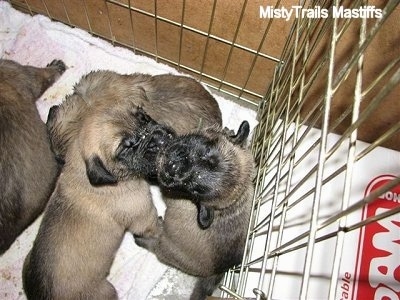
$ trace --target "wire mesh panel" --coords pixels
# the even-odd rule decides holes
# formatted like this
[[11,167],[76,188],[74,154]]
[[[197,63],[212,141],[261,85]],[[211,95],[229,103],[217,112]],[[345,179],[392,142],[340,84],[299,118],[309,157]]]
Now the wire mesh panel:
[[[387,1],[382,9],[382,18],[339,18],[333,16],[333,11],[341,8],[358,9],[367,6],[365,1],[338,2],[312,1],[302,6],[314,10],[318,5],[330,15],[325,18],[300,17],[296,19],[286,43],[281,64],[277,66],[272,83],[265,98],[260,105],[258,115],[260,122],[254,137],[253,152],[258,166],[252,223],[248,232],[248,241],[242,265],[228,274],[222,287],[226,294],[237,298],[252,297],[259,299],[367,299],[362,296],[364,286],[380,286],[381,297],[399,296],[397,272],[400,255],[400,248],[395,240],[399,239],[400,207],[396,190],[400,181],[398,176],[399,160],[394,151],[378,148],[379,144],[398,149],[399,114],[397,110],[392,114],[390,109],[396,106],[399,98],[400,60],[399,46],[389,45],[398,49],[388,56],[381,56],[388,45],[379,44],[384,31],[390,32],[398,43],[399,16],[398,1]],[[393,258],[389,265],[380,265],[382,274],[373,272],[371,263],[367,275],[361,273],[363,252],[368,245],[363,242],[372,223],[378,224],[388,233],[381,256]],[[367,214],[377,198],[384,199],[385,192],[388,196],[382,208],[375,208],[373,215]],[[373,178],[381,170],[390,170],[395,175]],[[377,117],[384,106],[384,118]],[[378,189],[370,188],[379,181]],[[369,282],[368,275],[376,278]],[[356,139],[362,139],[370,143],[361,142]],[[369,177],[373,179],[368,186]],[[375,297],[372,292],[368,298]]]
[[[257,167],[253,208],[245,253],[242,264],[227,274],[221,287],[223,297],[270,299],[361,299],[368,286],[376,286],[383,295],[399,295],[397,265],[386,265],[386,281],[378,282],[380,277],[372,283],[363,272],[366,242],[374,223],[389,232],[383,243],[391,257],[400,261],[400,250],[397,244],[400,220],[399,192],[400,110],[399,106],[400,92],[400,12],[398,0],[378,1],[304,1],[284,0],[270,1],[242,0],[238,1],[212,0],[106,0],[102,1],[80,0],[11,0],[13,6],[32,14],[40,13],[110,41],[173,66],[198,78],[209,85],[258,109],[259,124],[253,135],[252,149]],[[266,13],[285,7],[296,13],[286,20]],[[378,208],[371,205],[384,198],[386,204]]]
[[[31,14],[40,13],[67,24],[84,29],[92,34],[106,39],[117,45],[128,47],[138,54],[148,55],[160,62],[169,64],[200,79],[205,83],[251,104],[257,104],[266,92],[290,27],[291,22],[276,24],[259,18],[259,5],[263,2],[251,0],[229,1],[205,0],[171,0],[167,1],[147,0],[104,0],[100,1],[84,0],[11,0],[14,6]],[[292,1],[276,1],[289,6]]]

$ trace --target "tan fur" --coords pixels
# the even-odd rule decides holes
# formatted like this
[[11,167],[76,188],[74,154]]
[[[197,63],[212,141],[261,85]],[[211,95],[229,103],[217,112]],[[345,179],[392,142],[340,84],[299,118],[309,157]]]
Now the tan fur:
[[241,261],[250,213],[253,194],[253,159],[250,153],[243,149],[234,147],[230,149],[229,142],[222,138],[219,145],[222,154],[228,159],[233,160],[235,167],[226,179],[225,183],[226,187],[221,187],[222,191],[220,197],[209,200],[209,206],[214,208],[214,220],[210,227],[204,230],[200,229],[196,221],[197,207],[187,200],[166,199],[167,208],[161,236],[155,252],[162,261],[166,258],[165,262],[178,261],[174,266],[192,275],[205,277],[224,272],[229,268]]
[[38,68],[31,66],[24,66],[10,60],[0,60],[0,192],[0,255],[9,248],[16,238],[43,210],[54,187],[57,171],[57,165],[51,151],[45,125],[42,121],[34,103],[42,94],[65,70],[65,64],[60,61],[54,61],[45,68]]

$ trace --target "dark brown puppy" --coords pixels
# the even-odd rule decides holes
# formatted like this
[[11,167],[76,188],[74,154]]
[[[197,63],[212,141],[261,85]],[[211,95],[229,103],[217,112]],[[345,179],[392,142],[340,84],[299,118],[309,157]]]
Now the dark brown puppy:
[[4,253],[11,245],[19,234],[42,212],[54,187],[57,174],[57,165],[51,151],[45,125],[40,118],[35,102],[43,93],[66,70],[63,61],[55,60],[45,68],[38,68],[30,66],[24,66],[9,60],[0,60],[0,192],[0,254]]
[[[136,242],[156,254],[159,260],[184,272],[199,277],[191,296],[193,300],[204,299],[213,292],[225,272],[231,267],[241,262],[243,254],[254,189],[252,181],[254,172],[253,159],[250,151],[243,146],[249,133],[249,126],[247,122],[243,122],[236,135],[231,135],[225,130],[215,127],[208,128],[197,133],[187,134],[174,139],[158,157],[159,170],[158,175],[160,185],[169,197],[165,199],[167,208],[165,214],[164,221],[158,224],[158,232],[156,236],[148,236],[136,237]],[[200,224],[206,223],[209,227],[204,230],[199,227],[196,221],[197,216]],[[209,223],[210,217],[214,219]]]
[[[48,125],[53,148],[59,159],[64,165],[55,191],[52,196],[46,211],[32,250],[25,261],[24,272],[24,289],[29,299],[117,299],[116,290],[106,279],[116,252],[126,230],[138,235],[155,235],[151,231],[156,229],[157,215],[151,199],[148,183],[139,177],[143,174],[156,174],[156,155],[161,145],[174,134],[167,126],[157,124],[138,105],[142,106],[154,116],[162,115],[164,107],[170,105],[171,116],[178,115],[181,108],[177,103],[179,99],[183,99],[187,88],[197,89],[200,85],[192,79],[173,76],[175,80],[170,80],[168,74],[163,80],[145,75],[121,75],[106,71],[92,72],[84,77],[75,88],[74,94],[68,97],[61,106],[52,108],[49,114]],[[195,110],[192,116],[187,116],[186,126],[195,128],[203,118],[207,121],[208,115]],[[198,100],[214,107],[215,100],[208,94],[198,95]],[[164,91],[164,81],[177,84],[175,89]],[[189,111],[193,105],[190,101],[182,105]],[[160,81],[160,89],[156,88]]]

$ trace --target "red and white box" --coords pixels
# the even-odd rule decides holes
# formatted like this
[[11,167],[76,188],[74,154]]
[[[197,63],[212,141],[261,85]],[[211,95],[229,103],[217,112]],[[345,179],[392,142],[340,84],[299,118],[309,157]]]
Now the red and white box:
[[[351,295],[348,299],[379,299],[386,300],[400,299],[400,214],[395,214],[380,220],[369,224],[361,228],[359,232],[358,244],[354,274],[354,278]],[[400,184],[389,191],[386,192],[365,206],[362,211],[362,220],[373,217],[392,209],[400,206]],[[373,179],[366,188],[365,196],[367,196],[373,191],[381,187],[395,178],[393,175],[382,175]]]

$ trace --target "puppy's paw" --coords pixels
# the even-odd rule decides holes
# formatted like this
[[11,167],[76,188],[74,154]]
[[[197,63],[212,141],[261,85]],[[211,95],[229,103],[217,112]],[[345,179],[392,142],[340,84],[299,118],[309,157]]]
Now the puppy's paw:
[[222,134],[223,134],[228,137],[234,136],[235,135],[235,131],[231,129],[227,128],[229,127],[224,127],[222,130]]
[[53,60],[52,62],[47,65],[47,67],[55,67],[57,69],[60,74],[64,73],[66,69],[66,66],[62,60]]
[[153,250],[156,243],[156,239],[154,238],[145,237],[136,235],[134,235],[135,241],[135,242],[138,246],[146,249],[150,251],[152,251],[152,248]]

